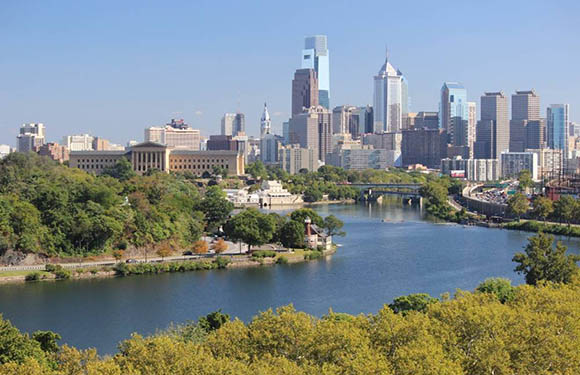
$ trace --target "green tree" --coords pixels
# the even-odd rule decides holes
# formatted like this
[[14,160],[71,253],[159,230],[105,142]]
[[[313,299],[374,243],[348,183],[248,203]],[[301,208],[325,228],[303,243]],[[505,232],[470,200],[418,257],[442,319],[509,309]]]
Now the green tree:
[[533,187],[534,183],[532,179],[531,172],[528,170],[523,170],[518,174],[519,188],[520,190],[525,191],[529,188]]
[[395,298],[389,306],[395,313],[401,313],[405,314],[410,311],[417,311],[422,312],[426,311],[427,307],[431,304],[438,302],[438,300],[425,293],[419,293],[415,294],[411,294],[406,296],[402,296]]
[[224,178],[226,178],[228,174],[228,172],[227,168],[222,167],[218,165],[214,165],[212,169],[214,177],[219,175]]
[[344,236],[345,232],[341,230],[345,223],[333,215],[328,215],[328,216],[324,218],[323,227],[328,235],[333,236]]
[[569,283],[574,275],[578,272],[578,266],[576,262],[580,261],[580,256],[571,254],[566,255],[567,247],[559,242],[553,247],[554,237],[540,232],[537,235],[530,237],[524,253],[519,252],[514,255],[512,261],[518,263],[515,269],[516,273],[525,274],[526,284],[535,285],[541,280],[564,283]]
[[538,196],[533,202],[533,212],[535,217],[544,221],[545,222],[547,217],[548,217],[553,213],[554,209],[552,200],[546,197]]
[[433,180],[425,183],[421,186],[420,191],[421,196],[426,199],[426,206],[428,211],[432,214],[438,217],[446,218],[449,214],[450,208],[447,202],[448,196],[448,188],[444,180],[437,181]]
[[513,196],[508,199],[507,203],[508,209],[510,213],[517,217],[518,221],[522,214],[525,214],[528,210],[529,206],[529,202],[526,196],[520,192],[516,192]]
[[558,219],[560,223],[563,221],[567,223],[569,228],[570,223],[573,219],[576,211],[577,204],[576,200],[572,197],[568,195],[562,195],[554,204],[554,214]]
[[248,164],[245,169],[246,173],[250,174],[254,179],[259,179],[257,178],[266,179],[268,178],[268,173],[266,169],[266,168],[262,162],[258,160],[256,162]]
[[310,187],[307,187],[303,194],[303,198],[305,202],[316,202],[322,200],[323,196],[323,193],[317,188],[312,186],[308,186]]
[[243,211],[226,222],[224,229],[229,238],[233,240],[238,240],[248,244],[249,248],[252,246],[262,245],[271,241],[273,237],[276,223],[270,215],[262,213],[254,208],[250,208]]
[[107,175],[122,181],[126,181],[136,176],[136,174],[133,170],[131,162],[124,157],[121,157],[116,163],[113,167],[105,169],[103,172],[103,175]]
[[280,239],[283,246],[287,248],[304,248],[305,230],[304,224],[294,220],[290,220],[283,225],[280,230]]
[[30,357],[41,361],[45,361],[45,355],[39,342],[30,338],[28,335],[23,334],[7,320],[4,320],[0,314],[0,364],[11,362],[21,363]]
[[234,207],[233,203],[229,202],[226,197],[226,194],[217,186],[212,186],[207,188],[204,198],[200,202],[197,209],[205,214],[206,227],[208,231],[212,231],[218,229],[228,218]]
[[316,213],[313,209],[309,208],[302,208],[292,212],[290,215],[290,220],[299,222],[303,226],[307,217],[310,218],[311,222],[319,227],[323,227],[324,221],[322,217]]
[[515,297],[515,288],[511,284],[511,280],[504,278],[490,278],[487,279],[476,287],[476,291],[482,293],[487,293],[492,294],[496,296],[500,302],[504,303],[512,301]]
[[32,339],[40,343],[41,349],[46,352],[51,353],[55,353],[59,351],[58,341],[62,339],[61,335],[51,331],[35,331],[32,335]]
[[199,327],[203,329],[207,332],[209,332],[217,330],[231,319],[229,314],[225,314],[221,312],[221,309],[217,310],[208,314],[204,317],[199,318],[198,323]]

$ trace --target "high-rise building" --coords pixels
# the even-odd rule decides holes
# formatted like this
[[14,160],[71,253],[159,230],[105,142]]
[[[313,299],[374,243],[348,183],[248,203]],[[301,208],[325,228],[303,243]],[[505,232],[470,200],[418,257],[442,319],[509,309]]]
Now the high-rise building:
[[509,147],[509,137],[508,100],[503,92],[486,92],[481,98],[481,120],[478,122],[476,132],[476,141],[474,147],[474,157],[478,159],[499,159],[500,153],[508,151]]
[[317,106],[319,105],[318,92],[318,81],[315,69],[297,69],[292,82],[292,115],[300,114],[306,109]]
[[332,138],[332,112],[321,106],[317,106],[308,108],[301,113],[293,116],[290,122],[290,144],[298,144],[303,148],[312,148],[317,150],[319,159],[324,162],[327,153],[331,152]]
[[456,146],[467,146],[468,140],[468,128],[469,114],[466,89],[460,82],[444,82],[440,92],[439,127],[446,131],[450,138],[450,143]]
[[463,172],[463,177],[470,181],[498,181],[500,174],[499,160],[495,159],[464,159],[460,157],[455,158],[446,158],[441,161],[441,173],[447,175],[452,175],[458,172]]
[[502,178],[513,178],[518,176],[522,171],[526,170],[530,171],[533,180],[538,180],[538,154],[531,152],[502,152],[500,156],[501,174]]
[[401,151],[402,133],[398,132],[393,133],[367,134],[365,134],[362,139],[362,143],[365,145],[372,145],[376,149],[383,149],[388,150]]
[[45,128],[44,124],[40,123],[26,123],[21,126],[19,133],[17,137],[17,152],[34,152],[38,146],[42,146],[45,142]]
[[176,148],[186,148],[192,150],[200,150],[201,137],[200,130],[191,128],[182,120],[178,120],[172,119],[170,123],[168,123],[164,126],[153,127],[149,127],[144,130],[144,136],[145,142],[153,142]]
[[302,169],[310,171],[316,171],[318,168],[318,153],[316,149],[310,148],[301,148],[300,145],[295,144],[291,145],[283,146],[279,148],[279,164],[282,169],[291,174],[297,174]]
[[401,71],[394,68],[388,60],[388,52],[385,61],[385,62],[374,79],[374,103],[373,107],[374,115],[374,127],[373,132],[394,132],[403,130],[403,121],[404,113],[406,113],[408,100],[407,93],[407,83]]
[[544,147],[544,123],[540,116],[540,97],[533,89],[528,91],[517,91],[512,96],[512,118],[510,122],[510,143],[509,150],[512,152],[522,152],[527,148],[532,148],[536,149]]
[[245,115],[242,113],[225,113],[221,120],[221,135],[228,135],[235,136],[241,133],[245,132]]
[[64,136],[62,140],[62,145],[68,148],[69,151],[89,151],[94,150],[93,144],[95,137],[88,134],[82,134],[78,135],[74,135]]
[[365,106],[358,107],[353,111],[352,120],[351,134],[355,139],[360,137],[361,134],[366,134],[373,133],[373,107],[369,105]]
[[438,129],[438,125],[439,121],[438,112],[430,112],[422,111],[415,114],[413,118],[414,123],[413,126],[414,129]]
[[415,129],[413,130],[404,130],[402,133],[402,141],[401,145],[402,161],[403,166],[407,166],[417,164],[421,164],[430,168],[439,168],[442,159],[447,157],[447,135],[445,131],[441,129]]
[[467,134],[468,138],[467,141],[467,145],[469,148],[470,157],[473,157],[474,153],[474,145],[476,138],[477,111],[476,102],[468,102],[468,129]]
[[278,150],[281,143],[281,137],[275,135],[271,133],[271,122],[266,103],[264,103],[264,108],[263,113],[261,117],[261,121],[260,154],[260,160],[265,164],[274,164],[278,162]]
[[554,149],[559,149],[563,151],[564,158],[568,158],[568,136],[569,132],[568,128],[569,122],[569,104],[552,104],[547,109],[546,115],[547,119],[548,147]]
[[341,105],[343,106],[338,106],[333,109],[332,114],[333,134],[350,134],[354,137],[358,137],[360,133],[360,126],[357,120],[356,124],[355,122],[354,115],[358,109],[357,107],[353,106],[345,105]]
[[330,89],[329,66],[329,54],[326,35],[317,35],[305,38],[305,46],[302,52],[302,60],[301,69],[312,69],[316,72],[317,78],[318,100],[318,104],[329,110],[330,108]]

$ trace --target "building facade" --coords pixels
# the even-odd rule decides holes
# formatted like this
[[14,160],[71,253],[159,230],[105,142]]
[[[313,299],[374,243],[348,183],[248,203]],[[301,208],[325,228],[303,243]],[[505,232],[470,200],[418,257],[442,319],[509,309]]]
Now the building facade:
[[467,146],[468,140],[468,126],[469,114],[466,89],[460,82],[444,82],[440,93],[439,128],[444,129],[450,138],[450,143],[456,146]]
[[532,152],[537,154],[538,164],[538,179],[552,179],[558,177],[562,173],[563,163],[563,154],[562,150],[556,149],[544,148],[542,149],[526,149],[525,152]]
[[171,122],[162,127],[150,127],[145,129],[144,134],[145,142],[151,142],[163,144],[170,147],[197,150],[201,150],[201,137],[200,130],[191,128],[181,118],[180,120],[172,119]]
[[67,147],[63,145],[59,145],[58,143],[46,143],[41,146],[37,147],[36,152],[41,156],[49,157],[51,159],[60,163],[62,163],[69,160],[69,151]]
[[517,91],[512,96],[512,118],[510,121],[510,145],[509,150],[512,152],[522,152],[527,148],[533,148],[535,149],[544,147],[544,123],[540,116],[540,98],[534,89],[526,91]]
[[311,69],[316,72],[317,80],[318,104],[329,110],[330,108],[330,85],[329,62],[329,53],[326,35],[317,35],[305,38],[305,45],[302,54],[302,58],[301,69]]
[[460,157],[455,158],[446,158],[441,161],[441,173],[443,174],[452,176],[454,171],[462,171],[465,178],[470,181],[486,182],[487,181],[496,181],[500,179],[500,173],[499,160],[495,159],[464,159]]
[[293,116],[290,122],[290,144],[298,144],[303,148],[313,148],[317,150],[318,154],[318,159],[324,162],[327,153],[331,152],[332,140],[332,112],[321,106],[307,108],[301,113]]
[[281,146],[279,152],[279,164],[281,168],[290,174],[297,174],[302,169],[310,171],[316,171],[318,168],[318,153],[316,149],[312,148],[302,148],[297,144]]
[[408,100],[407,93],[407,84],[406,80],[401,72],[393,67],[388,60],[388,52],[385,61],[385,62],[374,79],[374,90],[373,113],[374,118],[373,133],[386,132],[397,132],[403,130],[403,116],[408,112],[407,104]]
[[432,112],[423,111],[416,113],[413,119],[413,129],[438,129],[439,123],[439,119],[438,112]]
[[297,69],[292,82],[292,116],[302,113],[306,108],[315,107],[319,105],[318,90],[318,81],[315,69]]
[[89,151],[94,149],[93,144],[95,137],[88,134],[82,134],[78,135],[74,135],[64,136],[62,140],[62,145],[66,146],[69,151]]
[[106,169],[114,166],[122,158],[126,158],[131,164],[134,171],[141,176],[151,170],[158,170],[164,172],[189,172],[201,177],[205,172],[213,174],[215,166],[226,169],[229,175],[241,175],[245,173],[243,156],[236,151],[204,151],[181,149],[176,149],[162,144],[151,142],[145,142],[131,147],[126,151],[86,151],[70,152],[69,167],[78,168],[91,173],[100,174]]
[[45,142],[45,128],[44,124],[40,123],[25,123],[20,127],[18,136],[17,137],[17,152],[35,152],[36,148],[42,146]]
[[447,157],[447,135],[445,131],[441,129],[415,129],[413,130],[406,130],[402,132],[402,142],[401,147],[402,159],[402,163],[404,167],[417,164],[421,164],[431,168],[439,168],[442,159]]
[[377,169],[383,170],[389,167],[395,166],[397,160],[392,151],[390,151],[383,149],[375,149],[370,146],[365,147],[338,149],[329,154],[327,159],[327,163],[334,166],[343,168],[347,170],[354,170]]
[[568,142],[569,132],[568,128],[569,122],[569,104],[552,104],[547,109],[546,118],[547,116],[548,144],[549,148],[562,150],[565,158],[568,158]]
[[476,132],[476,141],[474,147],[474,157],[480,159],[499,159],[500,154],[509,150],[509,137],[508,102],[507,98],[503,92],[486,92],[481,98],[481,120],[478,122]]
[[530,171],[533,180],[538,180],[538,155],[533,152],[502,152],[500,156],[501,174],[502,178],[517,178],[520,172],[526,170]]
[[221,120],[221,135],[226,135],[235,136],[241,133],[245,133],[245,114],[237,112],[239,113],[225,113]]

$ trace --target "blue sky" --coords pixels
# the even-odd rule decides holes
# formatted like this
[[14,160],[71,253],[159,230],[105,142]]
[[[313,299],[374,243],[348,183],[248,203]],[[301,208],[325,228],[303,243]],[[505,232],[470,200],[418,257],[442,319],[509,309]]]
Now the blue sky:
[[221,114],[238,110],[245,113],[248,134],[258,134],[263,101],[267,101],[273,118],[274,130],[280,131],[290,112],[291,82],[294,70],[299,67],[303,37],[314,34],[328,34],[331,75],[331,106],[344,104],[363,105],[372,103],[372,78],[383,63],[385,46],[389,45],[391,62],[408,78],[412,111],[437,110],[439,90],[444,80],[461,81],[467,87],[469,100],[478,101],[484,91],[504,90],[509,95],[517,89],[535,88],[542,97],[542,107],[555,103],[570,103],[572,120],[580,121],[579,27],[580,2],[576,1],[338,1],[133,1],[1,0],[0,9],[0,142],[14,145],[19,125],[24,122],[45,122],[48,140],[60,140],[64,134],[92,133],[122,144],[131,139],[142,140],[144,127],[165,123],[172,117],[183,118],[205,135],[218,133]]

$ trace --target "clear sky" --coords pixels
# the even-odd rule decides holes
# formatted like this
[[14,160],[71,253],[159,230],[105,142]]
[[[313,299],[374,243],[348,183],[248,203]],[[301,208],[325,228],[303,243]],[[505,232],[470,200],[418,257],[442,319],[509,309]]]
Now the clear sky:
[[519,89],[535,88],[542,97],[542,108],[552,103],[570,103],[571,120],[580,121],[580,54],[579,1],[412,1],[250,1],[136,1],[0,0],[0,142],[14,145],[19,126],[25,122],[45,122],[48,140],[59,140],[66,134],[91,133],[123,144],[130,139],[142,140],[144,127],[167,123],[171,117],[182,118],[205,135],[219,133],[220,119],[224,112],[242,111],[246,116],[247,133],[259,134],[259,121],[264,100],[268,102],[275,132],[281,132],[281,124],[288,118],[291,104],[291,80],[295,69],[299,68],[303,37],[315,34],[327,34],[330,52],[331,106],[346,104],[363,105],[372,103],[372,79],[383,63],[385,46],[389,46],[391,62],[408,78],[412,111],[437,110],[439,90],[444,80],[460,81],[467,87],[469,100],[478,101],[484,91],[504,90],[508,95]]

